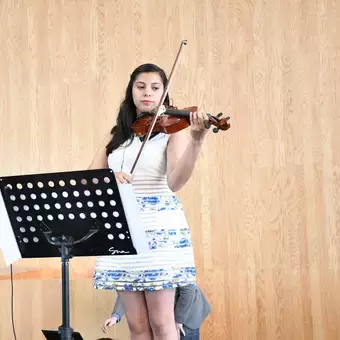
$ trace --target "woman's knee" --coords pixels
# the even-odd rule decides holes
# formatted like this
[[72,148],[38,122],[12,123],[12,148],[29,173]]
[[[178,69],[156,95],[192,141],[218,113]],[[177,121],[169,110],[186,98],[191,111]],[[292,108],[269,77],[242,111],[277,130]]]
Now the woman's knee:
[[159,336],[163,335],[172,334],[175,330],[174,307],[174,290],[168,290],[153,292],[146,292],[146,299],[148,307],[149,321],[154,335],[158,335]]
[[148,318],[146,313],[146,315],[136,315],[129,317],[127,315],[127,320],[129,328],[131,332],[132,333],[138,335],[148,333],[150,332],[150,326]]
[[155,335],[162,336],[166,335],[172,332],[174,327],[175,327],[175,322],[173,317],[168,317],[164,315],[160,315],[158,316],[150,317],[150,323],[152,330]]

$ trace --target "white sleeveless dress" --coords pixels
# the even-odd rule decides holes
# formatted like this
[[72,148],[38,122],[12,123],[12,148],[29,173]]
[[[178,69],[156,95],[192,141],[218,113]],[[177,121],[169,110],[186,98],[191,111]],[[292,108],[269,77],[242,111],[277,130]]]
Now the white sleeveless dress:
[[[169,135],[160,133],[149,140],[138,162],[134,175],[132,184],[140,210],[150,251],[148,254],[109,256],[97,257],[96,266],[94,274],[94,288],[99,289],[108,289],[136,291],[153,290],[158,290],[196,284],[196,271],[190,231],[181,204],[176,196],[168,187],[166,175],[166,151]],[[126,146],[130,141],[112,152],[108,158],[109,167],[115,172],[121,171],[129,173],[142,143],[138,137],[134,137],[132,144]]]

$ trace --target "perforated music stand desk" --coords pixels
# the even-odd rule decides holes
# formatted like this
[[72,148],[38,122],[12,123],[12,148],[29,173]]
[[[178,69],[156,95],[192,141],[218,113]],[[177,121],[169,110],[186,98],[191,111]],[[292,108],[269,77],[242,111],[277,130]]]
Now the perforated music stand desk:
[[57,331],[43,331],[46,339],[53,340],[58,334],[62,340],[81,340],[82,336],[70,327],[69,306],[69,260],[74,256],[100,256],[128,254],[138,254],[133,244],[119,190],[112,169],[102,169],[100,170],[74,171],[28,175],[0,177],[0,187],[1,193],[11,228],[12,240],[9,236],[7,241],[13,241],[13,245],[20,254],[19,258],[38,258],[61,257],[62,285],[62,324]]

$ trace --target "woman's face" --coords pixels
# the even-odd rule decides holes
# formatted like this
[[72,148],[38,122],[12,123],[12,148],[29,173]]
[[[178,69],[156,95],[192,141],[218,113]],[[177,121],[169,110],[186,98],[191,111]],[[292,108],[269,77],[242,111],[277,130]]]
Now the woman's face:
[[164,91],[163,83],[159,73],[155,72],[149,72],[147,73],[140,73],[134,82],[132,89],[132,94],[134,103],[136,107],[136,111],[137,115],[143,112],[148,112],[156,108],[159,102]]

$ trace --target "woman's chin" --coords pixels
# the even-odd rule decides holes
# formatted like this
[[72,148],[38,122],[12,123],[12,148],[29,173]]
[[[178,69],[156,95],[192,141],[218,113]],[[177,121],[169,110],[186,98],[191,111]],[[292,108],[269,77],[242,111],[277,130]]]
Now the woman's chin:
[[137,108],[137,112],[141,112],[139,113],[145,112],[149,112],[155,109],[156,109],[157,106],[143,105],[144,106],[140,106]]

